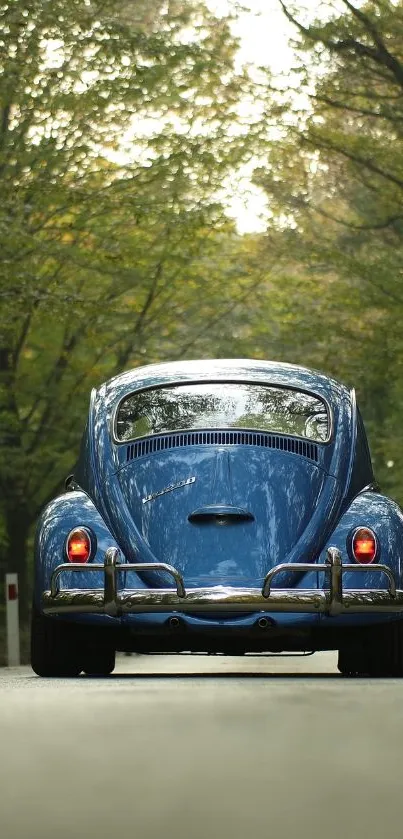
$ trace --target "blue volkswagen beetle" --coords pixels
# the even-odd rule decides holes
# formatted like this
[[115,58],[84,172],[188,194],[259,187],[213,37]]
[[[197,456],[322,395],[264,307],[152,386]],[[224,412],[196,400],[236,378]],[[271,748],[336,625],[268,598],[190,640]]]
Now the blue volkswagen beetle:
[[230,654],[261,652],[339,650],[339,670],[343,675],[403,676],[403,514],[393,501],[379,493],[374,479],[366,436],[353,391],[325,375],[296,366],[252,360],[208,360],[146,366],[117,376],[93,391],[77,467],[66,483],[66,491],[44,509],[37,530],[35,557],[35,589],[32,620],[32,668],[41,676],[112,673],[116,649],[143,653],[193,651]]

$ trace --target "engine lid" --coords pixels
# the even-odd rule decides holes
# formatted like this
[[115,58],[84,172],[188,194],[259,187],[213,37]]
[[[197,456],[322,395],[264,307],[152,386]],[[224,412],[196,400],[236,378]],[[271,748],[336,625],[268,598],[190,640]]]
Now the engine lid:
[[334,494],[337,483],[316,464],[297,454],[248,446],[224,447],[208,446],[190,447],[146,455],[126,464],[116,476],[123,500],[136,530],[156,560],[174,565],[183,575],[187,586],[210,585],[259,585],[270,568],[289,559],[311,524],[325,487]]

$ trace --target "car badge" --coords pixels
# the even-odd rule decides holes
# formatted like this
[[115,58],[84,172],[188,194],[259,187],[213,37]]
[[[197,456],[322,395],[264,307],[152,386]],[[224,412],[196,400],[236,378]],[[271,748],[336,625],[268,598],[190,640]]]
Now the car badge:
[[193,476],[174,484],[168,486],[163,489],[151,494],[150,494],[142,499],[142,503],[144,504],[157,498],[167,493],[194,483],[197,477]]

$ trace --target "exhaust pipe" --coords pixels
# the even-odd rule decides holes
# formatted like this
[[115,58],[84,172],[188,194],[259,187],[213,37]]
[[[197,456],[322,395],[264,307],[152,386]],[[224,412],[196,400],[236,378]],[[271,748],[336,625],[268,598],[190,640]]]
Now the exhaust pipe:
[[257,622],[258,627],[263,630],[268,628],[268,627],[273,625],[273,623],[269,618],[265,617],[260,617]]
[[181,627],[182,622],[179,618],[175,616],[171,616],[168,620],[168,624],[171,629],[177,629]]

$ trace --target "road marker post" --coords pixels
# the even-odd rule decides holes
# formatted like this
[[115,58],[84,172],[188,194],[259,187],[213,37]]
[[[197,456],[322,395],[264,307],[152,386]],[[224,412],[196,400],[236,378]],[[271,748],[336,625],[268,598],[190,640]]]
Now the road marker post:
[[5,578],[6,598],[6,614],[7,636],[7,666],[20,666],[20,641],[19,616],[18,574],[14,573],[7,573]]

